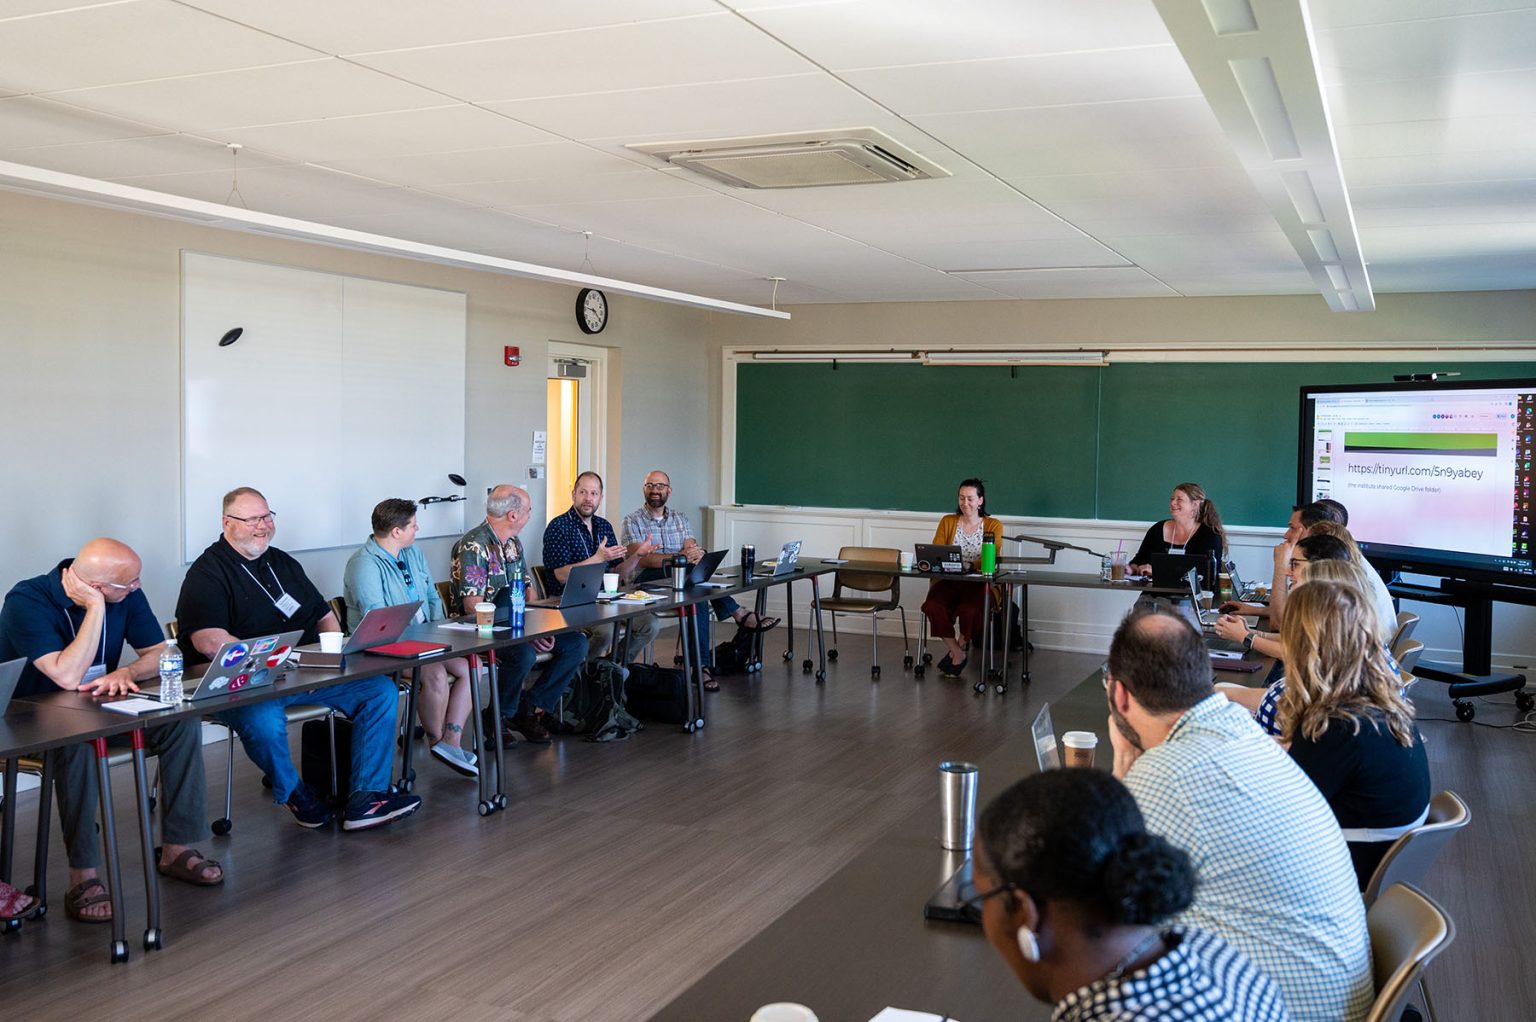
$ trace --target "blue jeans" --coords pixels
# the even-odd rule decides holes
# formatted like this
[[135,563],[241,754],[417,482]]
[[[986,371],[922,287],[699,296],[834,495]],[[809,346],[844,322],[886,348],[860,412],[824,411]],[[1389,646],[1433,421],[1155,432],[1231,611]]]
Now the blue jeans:
[[[712,637],[713,633],[713,622],[709,614],[697,614],[696,619],[699,636],[700,655],[703,667],[713,668],[714,645]],[[709,602],[715,619],[722,622],[730,618],[739,608],[739,604],[732,598],[728,596]]]
[[351,792],[388,791],[396,739],[398,688],[388,677],[374,676],[310,692],[303,692],[217,714],[216,718],[234,728],[249,758],[271,779],[274,803],[284,804],[301,781],[289,752],[288,729],[284,709],[288,705],[324,705],[334,708],[351,720]]
[[580,632],[569,632],[555,636],[555,643],[541,676],[525,694],[522,688],[535,663],[537,651],[531,641],[498,650],[498,692],[503,716],[510,718],[517,715],[519,706],[525,695],[530,708],[553,711],[587,656],[588,638]]

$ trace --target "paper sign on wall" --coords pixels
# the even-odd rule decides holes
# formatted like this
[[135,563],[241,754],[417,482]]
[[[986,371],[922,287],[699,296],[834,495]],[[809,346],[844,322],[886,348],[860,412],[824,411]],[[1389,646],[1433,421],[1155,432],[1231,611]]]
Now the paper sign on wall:
[[547,431],[533,431],[531,463],[535,465],[542,465],[546,463]]

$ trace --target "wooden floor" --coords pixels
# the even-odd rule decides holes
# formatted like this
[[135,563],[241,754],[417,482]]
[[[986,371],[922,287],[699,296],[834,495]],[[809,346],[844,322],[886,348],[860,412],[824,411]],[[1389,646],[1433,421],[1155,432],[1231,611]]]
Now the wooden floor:
[[[1024,741],[1038,703],[1066,691],[1099,665],[1099,656],[1040,653],[1031,690],[976,697],[967,685],[902,672],[898,643],[884,642],[885,679],[871,684],[865,642],[850,638],[823,688],[777,657],[783,641],[775,637],[764,674],[708,696],[709,725],[698,735],[655,725],[627,742],[596,746],[569,738],[508,753],[510,810],[482,820],[473,811],[475,785],[430,760],[419,764],[418,791],[427,801],[415,818],[374,833],[304,832],[267,800],[248,761],[237,761],[235,832],[204,845],[227,865],[228,883],[211,891],[164,884],[165,950],[148,955],[137,946],[144,920],[134,822],[120,817],[134,954],[127,965],[107,965],[105,928],[70,923],[59,905],[0,944],[0,1001],[9,1017],[51,1019],[98,1013],[105,1003],[113,1018],[404,1018],[557,1022],[644,1019],[772,920],[905,813],[936,801],[935,768],[941,757],[981,757],[1005,741]],[[1536,929],[1531,861],[1536,821],[1530,798],[1531,736],[1479,726],[1425,722],[1435,785],[1459,791],[1473,807],[1473,827],[1453,843],[1427,886],[1458,920],[1458,941],[1431,969],[1432,988],[1441,1019],[1522,1019],[1536,1007],[1536,979],[1522,966]],[[20,876],[27,876],[35,795],[21,798]],[[1517,714],[1505,697],[1480,703],[1479,722],[1509,724]],[[1442,691],[1425,682],[1421,714],[1451,717]],[[209,751],[210,799],[222,796],[222,746]],[[63,891],[63,851],[56,840],[50,884]],[[120,771],[120,806],[129,805],[128,771]]]

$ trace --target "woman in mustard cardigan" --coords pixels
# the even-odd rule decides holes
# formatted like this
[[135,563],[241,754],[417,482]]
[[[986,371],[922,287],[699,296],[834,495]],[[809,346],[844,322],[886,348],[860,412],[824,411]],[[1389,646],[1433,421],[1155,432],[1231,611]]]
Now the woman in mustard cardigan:
[[[977,582],[949,579],[935,579],[921,608],[928,620],[932,634],[944,642],[948,654],[938,664],[941,675],[957,678],[968,664],[967,647],[973,639],[978,641],[983,631],[984,591]],[[1001,548],[1003,523],[985,514],[985,487],[982,479],[972,478],[963,481],[958,488],[957,513],[943,516],[932,539],[935,544],[958,545],[967,570],[974,571],[980,560],[983,538],[988,535]],[[959,618],[958,637],[954,625]]]

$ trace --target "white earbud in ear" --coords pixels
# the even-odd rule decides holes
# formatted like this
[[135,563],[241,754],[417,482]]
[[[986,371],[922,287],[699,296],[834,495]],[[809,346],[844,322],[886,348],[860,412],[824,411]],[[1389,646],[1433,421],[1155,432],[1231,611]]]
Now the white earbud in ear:
[[1027,927],[1021,926],[1017,932],[1017,941],[1021,955],[1026,961],[1033,963],[1038,961],[1040,957],[1040,951],[1036,935]]

